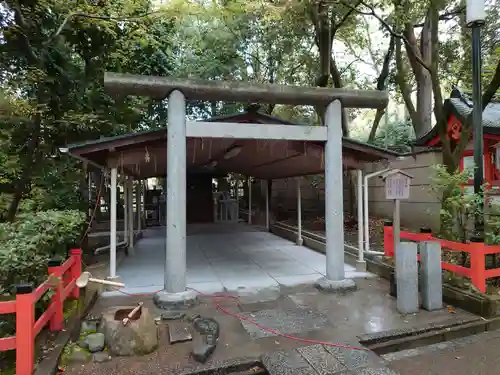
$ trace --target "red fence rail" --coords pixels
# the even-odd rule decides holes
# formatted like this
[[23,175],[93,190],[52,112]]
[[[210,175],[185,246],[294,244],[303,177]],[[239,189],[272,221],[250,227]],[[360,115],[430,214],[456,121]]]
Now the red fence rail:
[[[440,239],[440,238],[433,237],[431,233],[414,233],[401,231],[400,236],[401,240],[414,241],[412,242],[431,241],[440,243],[442,248],[451,251],[470,253],[470,267],[461,266],[443,261],[441,263],[442,269],[450,271],[459,275],[467,277],[471,279],[473,285],[479,290],[484,293],[486,292],[486,280],[490,278],[500,277],[500,268],[492,269],[486,269],[485,255],[495,254],[500,253],[500,246],[496,245],[492,246],[479,242],[462,243]],[[384,250],[385,256],[394,257],[394,238],[392,226],[384,226]]]
[[[64,301],[68,298],[79,299],[79,289],[75,284],[82,271],[82,249],[71,249],[69,258],[62,265],[48,268],[49,278],[34,290],[24,294],[18,293],[15,300],[0,303],[0,314],[16,314],[16,335],[0,339],[0,351],[16,350],[16,375],[33,375],[35,362],[35,338],[45,326],[49,323],[49,329],[53,331],[59,331],[63,329],[64,322],[63,309]],[[49,289],[54,289],[55,293],[51,298],[50,304],[39,318],[35,320],[35,305]]]

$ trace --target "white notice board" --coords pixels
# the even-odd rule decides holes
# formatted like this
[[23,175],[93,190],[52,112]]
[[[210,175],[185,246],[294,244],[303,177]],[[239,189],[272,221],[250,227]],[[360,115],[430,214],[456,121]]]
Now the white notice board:
[[393,200],[409,199],[410,189],[410,177],[398,173],[393,175],[388,176],[385,180],[385,187],[386,199]]

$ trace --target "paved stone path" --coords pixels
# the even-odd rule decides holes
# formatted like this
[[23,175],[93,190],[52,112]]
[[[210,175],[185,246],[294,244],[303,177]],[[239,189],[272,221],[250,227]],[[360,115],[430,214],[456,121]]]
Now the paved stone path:
[[500,330],[483,333],[423,347],[384,355],[383,357],[387,362],[389,367],[397,371],[402,375],[493,375],[500,374],[500,358],[498,352],[500,345]]
[[[312,345],[289,351],[279,351],[268,354],[264,354],[261,358],[263,364],[270,375],[398,375],[397,372],[387,367],[385,362],[373,353],[369,351],[364,351],[347,348],[335,347],[320,345]],[[354,346],[360,347],[359,343]]]

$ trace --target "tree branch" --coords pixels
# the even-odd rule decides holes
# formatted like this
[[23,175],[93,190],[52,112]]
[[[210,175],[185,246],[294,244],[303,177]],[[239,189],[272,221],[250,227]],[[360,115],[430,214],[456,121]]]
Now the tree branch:
[[[453,10],[440,14],[438,20],[441,21],[448,21],[454,18],[459,15],[463,14],[465,12],[466,8],[464,5]],[[412,26],[416,28],[420,27],[423,27],[425,23],[419,23],[421,24],[416,24]]]
[[18,27],[14,30],[20,35],[24,43],[27,54],[28,62],[33,65],[39,66],[40,61],[39,57],[36,53],[31,45],[30,41],[26,34],[27,29],[29,28],[25,20],[20,7],[19,2],[16,1],[13,6],[14,14],[14,18]]
[[52,40],[59,35],[63,30],[68,23],[70,21],[75,18],[81,18],[96,19],[108,21],[113,22],[139,22],[143,18],[156,14],[160,13],[162,12],[152,12],[143,14],[138,16],[130,17],[121,17],[105,16],[95,15],[77,12],[68,15],[64,20],[55,33],[52,37]]
[[408,111],[414,128],[418,126],[418,119],[416,110],[411,97],[411,90],[407,83],[405,79],[405,70],[402,58],[401,41],[398,37],[395,41],[395,54],[397,71],[396,74],[396,82],[399,87],[404,101]]
[[[377,90],[382,91],[386,89],[386,85],[390,70],[390,62],[391,62],[395,47],[395,38],[391,37],[388,49],[386,53],[381,71],[377,80]],[[377,110],[376,114],[369,136],[368,140],[369,142],[374,140],[378,128],[381,120],[387,109],[382,110]]]
[[340,2],[347,7],[362,15],[372,16],[377,19],[392,36],[399,39],[403,40],[406,46],[409,51],[422,67],[427,70],[432,74],[430,67],[423,61],[418,52],[415,48],[408,40],[405,35],[395,32],[389,24],[381,17],[376,13],[373,7],[367,4],[362,0],[360,4],[365,6],[371,11],[367,12],[364,12],[343,1]]
[[499,89],[500,87],[500,60],[499,60],[493,77],[483,94],[482,101],[482,107],[483,111],[484,111],[486,107],[492,100]]
[[335,13],[332,13],[331,22],[331,37],[332,41],[334,40],[336,33],[339,29],[349,18],[357,9],[356,8],[361,4],[362,0],[358,0],[358,2],[353,6],[351,6],[349,10],[344,15],[341,20],[337,23],[334,21]]

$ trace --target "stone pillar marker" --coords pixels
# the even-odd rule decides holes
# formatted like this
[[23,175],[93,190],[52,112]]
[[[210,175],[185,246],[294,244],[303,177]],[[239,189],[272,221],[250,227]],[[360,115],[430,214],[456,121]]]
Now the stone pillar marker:
[[395,250],[396,254],[395,255],[396,265],[395,267],[397,291],[397,308],[400,313],[404,314],[415,313],[419,311],[418,275],[417,248],[417,244],[409,242],[401,242]]
[[167,185],[166,208],[166,245],[164,290],[157,293],[154,297],[154,301],[158,307],[167,309],[180,305],[191,304],[196,298],[196,293],[190,290],[186,292],[186,167],[186,102],[183,93],[177,89],[170,93],[168,101],[167,155]]
[[325,147],[325,226],[326,248],[326,277],[317,281],[316,286],[320,289],[333,292],[340,291],[354,290],[356,287],[354,280],[345,278],[344,261],[344,233],[343,229],[344,225],[343,214],[343,186],[342,131],[341,120],[342,122],[342,106],[339,100],[335,100],[328,105],[325,114],[325,124],[327,127],[327,141]]
[[438,242],[424,241],[419,244],[420,255],[421,273],[422,280],[421,281],[421,287],[422,304],[423,308],[429,311],[437,310],[443,307],[442,277],[441,260],[441,247]]

